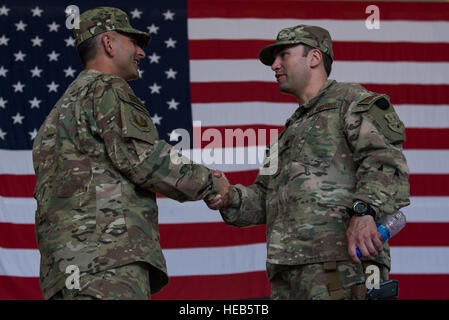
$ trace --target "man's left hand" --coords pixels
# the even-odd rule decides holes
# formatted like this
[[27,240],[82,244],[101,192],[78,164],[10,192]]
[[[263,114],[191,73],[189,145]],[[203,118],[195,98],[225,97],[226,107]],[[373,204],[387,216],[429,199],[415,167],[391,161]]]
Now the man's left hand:
[[361,216],[352,216],[346,234],[348,245],[348,253],[352,259],[354,261],[359,264],[361,263],[360,259],[357,257],[356,250],[358,247],[363,257],[377,256],[379,252],[383,250],[383,244],[379,238],[379,234],[373,217],[369,215]]

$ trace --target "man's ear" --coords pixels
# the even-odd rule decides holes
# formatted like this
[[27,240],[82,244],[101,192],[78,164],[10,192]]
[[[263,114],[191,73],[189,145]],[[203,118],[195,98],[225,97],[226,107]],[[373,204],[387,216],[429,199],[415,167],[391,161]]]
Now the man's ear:
[[108,55],[111,57],[115,56],[114,43],[115,38],[109,33],[106,33],[101,36],[101,44],[103,48],[107,55]]
[[323,60],[322,52],[321,51],[317,49],[314,49],[310,51],[308,57],[309,55],[309,66],[312,68],[317,67]]

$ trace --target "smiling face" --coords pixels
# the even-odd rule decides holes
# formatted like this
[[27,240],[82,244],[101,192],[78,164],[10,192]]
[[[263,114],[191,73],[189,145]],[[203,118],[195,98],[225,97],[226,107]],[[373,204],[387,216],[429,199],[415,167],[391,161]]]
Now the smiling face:
[[133,37],[127,34],[121,33],[116,33],[115,38],[116,45],[115,46],[116,50],[115,52],[114,61],[116,69],[116,74],[126,80],[134,80],[139,78],[138,66],[139,62],[145,57],[145,53],[141,47],[137,44],[137,40]]
[[308,61],[308,54],[305,58],[303,55],[304,47],[301,45],[295,45],[293,46],[288,46],[280,48],[274,52],[274,60],[271,69],[275,72],[275,76],[279,86],[279,90],[284,93],[293,95],[297,97],[301,95],[310,82],[311,76],[311,70]]

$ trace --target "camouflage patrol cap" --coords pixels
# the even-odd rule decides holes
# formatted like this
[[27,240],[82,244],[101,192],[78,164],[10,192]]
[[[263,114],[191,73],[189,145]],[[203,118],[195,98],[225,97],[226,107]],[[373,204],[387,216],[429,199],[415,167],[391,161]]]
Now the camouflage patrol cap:
[[293,27],[282,29],[277,36],[276,42],[262,49],[259,54],[259,58],[262,63],[266,65],[272,65],[274,58],[273,54],[276,47],[295,44],[305,44],[317,49],[329,55],[333,61],[334,58],[332,48],[332,40],[329,33],[326,29],[316,26],[302,25],[298,25]]
[[123,11],[117,8],[109,7],[98,7],[82,13],[79,18],[79,28],[73,28],[74,32],[76,48],[83,42],[99,34],[109,31],[116,30],[133,35],[138,40],[138,45],[143,48],[147,46],[151,38],[150,34],[145,32],[140,31],[133,28],[130,23],[127,14]]

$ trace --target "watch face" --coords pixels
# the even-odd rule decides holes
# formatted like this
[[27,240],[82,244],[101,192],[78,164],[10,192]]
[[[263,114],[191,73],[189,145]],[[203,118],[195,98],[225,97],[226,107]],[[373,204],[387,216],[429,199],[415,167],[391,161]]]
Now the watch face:
[[359,201],[355,203],[353,208],[355,212],[361,214],[361,213],[365,213],[367,210],[367,205],[363,202]]

